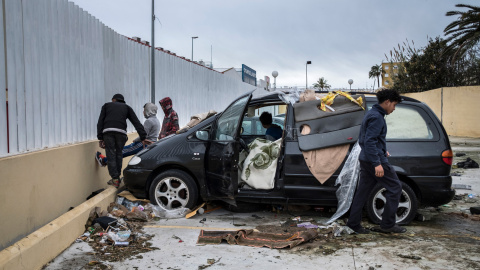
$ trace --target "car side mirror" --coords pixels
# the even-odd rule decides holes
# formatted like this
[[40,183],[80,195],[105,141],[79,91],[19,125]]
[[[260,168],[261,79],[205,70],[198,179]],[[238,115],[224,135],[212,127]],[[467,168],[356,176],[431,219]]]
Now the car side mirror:
[[209,135],[208,131],[196,131],[195,135],[197,139],[204,141],[207,141],[209,137]]

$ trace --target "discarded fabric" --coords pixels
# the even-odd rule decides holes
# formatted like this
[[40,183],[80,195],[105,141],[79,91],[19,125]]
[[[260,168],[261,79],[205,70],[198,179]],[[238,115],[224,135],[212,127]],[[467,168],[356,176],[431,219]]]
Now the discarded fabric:
[[245,246],[279,248],[291,248],[314,239],[318,236],[318,232],[312,228],[308,230],[292,233],[279,234],[256,232],[252,230],[224,231],[201,231],[198,239],[197,244],[220,244],[224,239],[230,244],[235,244]]
[[466,161],[462,162],[458,162],[457,165],[458,168],[479,168],[479,164],[470,158],[467,158]]

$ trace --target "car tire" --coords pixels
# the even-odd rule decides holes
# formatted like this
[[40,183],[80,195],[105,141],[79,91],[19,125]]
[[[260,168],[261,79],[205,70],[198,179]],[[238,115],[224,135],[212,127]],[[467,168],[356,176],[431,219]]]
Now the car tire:
[[[399,205],[397,211],[397,215],[396,219],[398,225],[405,225],[410,223],[415,217],[417,212],[418,206],[418,201],[417,197],[411,187],[405,183],[402,182],[402,193],[400,199]],[[371,192],[368,198],[367,205],[367,214],[370,221],[376,224],[380,224],[385,203],[385,198],[383,194],[386,190],[378,183]]]
[[154,179],[149,189],[149,197],[152,204],[160,205],[169,210],[184,208],[192,208],[197,205],[199,194],[197,184],[189,174],[180,170],[168,170],[157,175]]

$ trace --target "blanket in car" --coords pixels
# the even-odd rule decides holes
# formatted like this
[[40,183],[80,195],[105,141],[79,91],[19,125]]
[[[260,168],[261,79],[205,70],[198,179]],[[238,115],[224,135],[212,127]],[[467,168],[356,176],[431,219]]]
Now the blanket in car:
[[274,179],[276,171],[278,158],[280,154],[281,138],[273,142],[265,139],[257,138],[248,145],[250,151],[247,156],[244,151],[241,153],[239,162],[241,170],[241,175],[240,179],[245,182],[251,187],[257,189],[274,189]]

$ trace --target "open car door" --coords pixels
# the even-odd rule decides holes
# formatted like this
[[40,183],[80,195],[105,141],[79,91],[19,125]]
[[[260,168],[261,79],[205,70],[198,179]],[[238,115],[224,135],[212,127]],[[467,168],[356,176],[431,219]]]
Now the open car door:
[[239,136],[242,120],[247,106],[252,96],[253,91],[242,96],[236,100],[221,114],[217,118],[210,134],[209,145],[207,151],[206,162],[207,188],[211,198],[222,200],[235,205],[234,199],[238,191],[238,169],[239,153],[241,149]]

